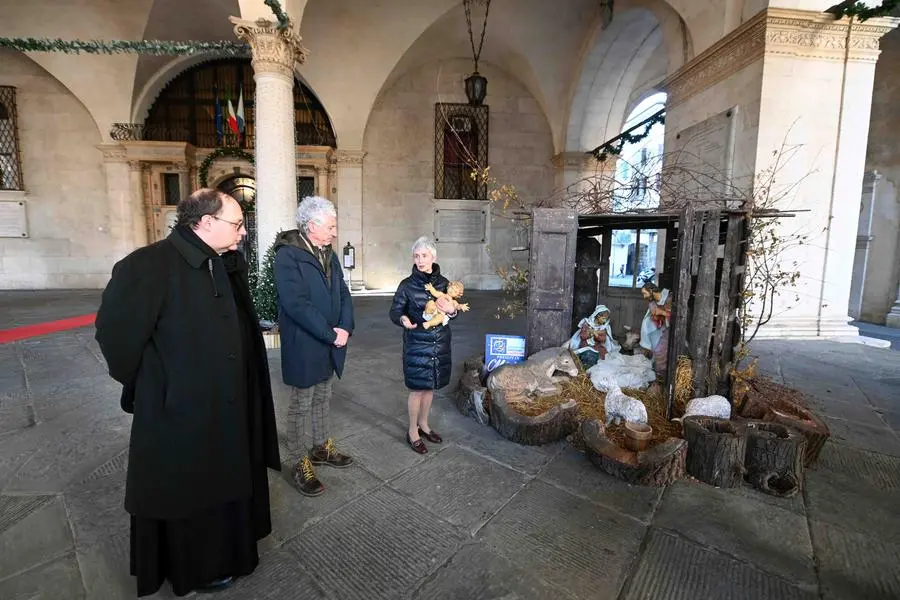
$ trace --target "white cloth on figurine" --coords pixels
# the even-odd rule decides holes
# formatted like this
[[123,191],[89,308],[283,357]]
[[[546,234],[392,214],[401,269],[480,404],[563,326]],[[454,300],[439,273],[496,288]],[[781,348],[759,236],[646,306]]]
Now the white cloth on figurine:
[[[656,325],[652,318],[651,312],[649,306],[642,321],[641,328],[640,346],[648,350],[654,350],[657,346],[662,336],[662,328]],[[668,299],[669,293],[669,289],[662,289],[660,300],[656,305],[659,306],[664,306]]]
[[594,387],[600,391],[607,392],[606,378],[612,378],[620,388],[629,388],[644,389],[657,378],[651,360],[642,354],[624,355],[618,352],[607,354],[605,360],[600,361],[586,371]]
[[581,342],[580,335],[580,329],[586,324],[592,329],[603,329],[607,332],[605,346],[608,353],[616,352],[620,351],[620,346],[613,338],[612,332],[609,318],[603,326],[597,327],[594,320],[598,314],[611,311],[604,305],[598,305],[589,317],[581,319],[578,324],[578,328],[569,341],[569,347],[574,353],[579,354],[589,350],[599,351],[598,349],[588,346],[578,349]]
[[[423,320],[426,322],[430,321],[431,319],[439,313],[432,314],[428,313],[423,313]],[[450,319],[445,313],[443,317],[442,325],[446,326]]]

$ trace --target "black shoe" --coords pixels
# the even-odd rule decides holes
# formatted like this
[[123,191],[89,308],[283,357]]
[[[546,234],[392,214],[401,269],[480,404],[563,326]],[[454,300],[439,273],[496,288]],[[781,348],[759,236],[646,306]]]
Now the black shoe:
[[426,433],[420,426],[418,430],[419,435],[427,440],[432,443],[439,444],[443,442],[442,437],[436,432],[432,430]]
[[309,457],[305,457],[292,469],[292,477],[300,493],[306,496],[312,497],[321,495],[325,490],[324,486],[317,478],[315,474],[311,463]]
[[314,447],[309,453],[309,457],[313,465],[326,465],[338,468],[346,468],[353,464],[353,458],[338,452],[332,440],[329,438],[323,445]]
[[212,593],[224,590],[231,586],[235,582],[234,577],[230,576],[212,581],[202,586],[197,587],[195,591],[199,593]]
[[412,449],[419,454],[427,454],[428,450],[424,443],[423,443],[421,439],[412,442],[410,435],[407,431],[406,437],[407,441]]

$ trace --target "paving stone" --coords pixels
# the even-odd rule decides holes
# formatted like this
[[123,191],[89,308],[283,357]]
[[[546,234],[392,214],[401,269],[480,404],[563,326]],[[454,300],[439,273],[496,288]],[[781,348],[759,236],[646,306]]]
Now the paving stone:
[[897,377],[897,367],[894,361],[882,377],[864,377],[853,375],[854,381],[866,396],[869,402],[877,408],[900,412],[900,377]]
[[865,480],[852,475],[821,468],[814,471],[807,471],[806,484],[804,494],[810,519],[830,523],[847,529],[864,533],[887,540],[900,539],[900,522],[897,518],[897,508],[900,504],[900,494],[896,490],[886,491],[867,484]]
[[29,380],[37,381],[49,375],[68,377],[78,377],[86,375],[101,375],[107,373],[106,365],[98,361],[96,356],[85,347],[83,343],[70,332],[66,332],[20,341],[21,356],[24,363]]
[[851,421],[877,427],[883,427],[884,423],[874,408],[865,400],[846,402],[825,398],[813,398],[808,405],[819,417],[826,416],[830,418]]
[[814,600],[817,596],[812,586],[802,589],[791,584],[787,581],[759,570],[748,564],[737,560],[710,549],[704,548],[673,534],[652,528],[638,567],[630,579],[622,600],[654,600],[658,599],[677,600],[709,599],[724,600],[795,600]]
[[765,571],[802,584],[812,585],[816,582],[807,522],[804,517],[761,500],[737,495],[703,484],[680,481],[668,488],[653,519],[654,526],[675,532],[699,544],[715,548],[739,559],[749,561]]
[[826,444],[823,448],[816,466],[818,471],[829,470],[886,492],[895,492],[900,493],[900,458],[853,448],[842,444]]
[[437,456],[411,469],[393,481],[389,485],[449,522],[465,528],[474,534],[502,506],[520,490],[527,480],[523,474],[456,447],[450,447]]
[[892,541],[880,540],[866,534],[854,532],[829,524],[813,521],[811,525],[823,595],[826,600],[837,599],[895,600],[900,597],[900,544],[895,537]]
[[353,456],[356,461],[367,470],[382,480],[387,481],[402,472],[434,456],[434,452],[437,448],[433,445],[428,455],[420,455],[414,452],[405,441],[404,436],[405,429],[397,424],[382,424],[341,440],[341,450]]
[[393,599],[406,597],[417,582],[435,570],[451,556],[465,538],[455,527],[439,519],[397,492],[382,488],[346,506],[328,519],[317,524],[288,543],[286,547],[298,556],[305,571],[332,597],[341,600],[360,600]]
[[577,597],[590,598],[615,598],[624,582],[629,567],[636,559],[646,528],[632,519],[602,508],[543,482],[533,481],[486,525],[479,536],[490,548],[516,564],[525,565],[530,573]]
[[752,501],[765,503],[777,508],[790,511],[798,515],[805,516],[807,512],[806,507],[802,493],[798,493],[789,498],[782,498],[763,493],[753,487],[748,483],[744,481],[743,485],[733,488],[720,488],[720,491],[727,496],[733,496],[740,499],[747,499]]
[[119,411],[110,415],[99,416],[87,414],[73,415],[71,419],[50,422],[34,428],[32,442],[39,444],[28,460],[27,469],[21,469],[7,481],[4,491],[43,492],[60,491],[73,481],[79,481],[96,468],[99,456],[108,456],[126,447],[130,433],[131,417]]
[[3,530],[0,534],[0,580],[34,567],[60,556],[73,549],[73,541],[62,497],[55,496],[48,499],[44,496],[32,497],[20,497],[0,496],[0,514],[3,520]]
[[373,427],[384,420],[384,416],[364,406],[351,402],[343,402],[333,398],[330,408],[329,423],[329,432],[332,438],[339,440]]
[[126,472],[120,471],[112,475],[88,481],[68,489],[65,494],[70,520],[75,537],[76,546],[91,545],[99,543],[106,538],[117,535],[128,535],[130,530],[130,518],[124,507]]
[[831,435],[827,443],[836,443],[845,444],[860,449],[896,456],[900,456],[900,439],[897,434],[885,425],[877,426],[872,426],[852,421],[847,421],[823,417],[823,421],[829,428]]
[[508,440],[499,435],[493,428],[483,427],[474,433],[458,441],[458,445],[486,457],[529,475],[535,475],[567,446],[566,442],[558,442],[540,446],[528,446],[515,443]]
[[129,451],[126,449],[117,453],[110,459],[100,465],[88,474],[80,483],[84,483],[115,475],[122,472],[127,472]]
[[280,550],[263,558],[253,574],[238,579],[232,587],[216,594],[217,600],[246,600],[251,598],[255,600],[311,600],[328,599],[327,595],[303,569],[296,555],[286,550]]
[[78,545],[76,552],[88,598],[92,600],[109,600],[135,597],[137,593],[136,580],[130,573],[130,538],[128,533],[105,537],[101,542],[90,545]]
[[626,483],[599,470],[582,453],[571,447],[566,447],[540,474],[538,478],[602,505],[646,522],[650,519],[664,488],[633,485]]
[[887,425],[896,433],[900,436],[900,410],[896,411],[881,409],[876,409],[876,411]]
[[357,466],[341,469],[336,469],[323,466],[316,469],[316,474],[325,487],[325,493],[317,497],[306,497],[299,493],[290,481],[290,473],[285,469],[280,473],[269,470],[270,507],[273,524],[273,539],[282,542],[295,536],[309,526],[337,510],[349,502],[358,498],[382,483],[377,479]]
[[415,591],[411,597],[417,600],[481,600],[489,598],[514,600],[542,600],[559,597],[561,592],[553,588],[536,578],[526,569],[500,556],[481,544],[467,544],[452,559]]
[[75,411],[99,416],[104,415],[108,416],[123,415],[120,402],[122,386],[105,375],[79,376],[70,378],[59,379],[54,383],[44,383],[32,387],[32,396],[37,419],[44,423],[61,417]]
[[28,394],[24,390],[20,392],[12,392],[0,393],[0,436],[21,429],[28,427],[34,424],[32,420],[34,415],[33,406],[29,408],[28,404],[29,402]]
[[93,596],[87,596],[84,589],[78,564],[74,552],[70,552],[61,557],[5,580],[0,580],[0,598],[15,600],[102,600]]

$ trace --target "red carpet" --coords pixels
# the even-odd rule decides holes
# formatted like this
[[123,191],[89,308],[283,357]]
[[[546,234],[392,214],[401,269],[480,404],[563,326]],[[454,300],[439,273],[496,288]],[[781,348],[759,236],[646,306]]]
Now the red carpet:
[[18,327],[5,330],[0,330],[0,344],[3,344],[57,332],[94,325],[96,314],[89,314],[65,319],[32,325]]

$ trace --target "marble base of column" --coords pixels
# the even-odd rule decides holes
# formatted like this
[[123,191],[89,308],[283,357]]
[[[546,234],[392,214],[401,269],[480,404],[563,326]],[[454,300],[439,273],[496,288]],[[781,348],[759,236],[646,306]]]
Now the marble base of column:
[[885,323],[887,327],[896,328],[900,328],[900,289],[899,287],[897,297],[891,309],[887,314],[885,318]]

